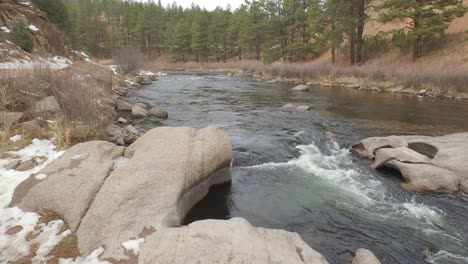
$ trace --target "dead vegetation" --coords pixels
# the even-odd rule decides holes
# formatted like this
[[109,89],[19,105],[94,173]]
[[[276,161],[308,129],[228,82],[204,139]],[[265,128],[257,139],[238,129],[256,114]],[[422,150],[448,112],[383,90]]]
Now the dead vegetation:
[[[3,122],[0,116],[0,124],[1,135],[0,142],[2,151],[12,146],[9,137],[20,133],[25,141],[35,138],[48,137],[54,137],[58,146],[65,147],[83,141],[101,138],[105,127],[112,119],[113,110],[111,105],[103,100],[108,96],[105,89],[100,89],[95,79],[88,75],[75,74],[68,71],[60,71],[52,70],[46,67],[37,67],[31,70],[16,70],[4,71],[0,73],[0,112],[5,114],[14,112],[23,114],[20,119],[13,122]],[[53,97],[59,105],[58,111],[37,111],[37,104],[47,97]]]
[[243,62],[211,63],[202,65],[198,63],[170,64],[166,65],[166,68],[173,69],[184,69],[218,71],[239,71],[266,78],[280,78],[298,80],[306,82],[311,81],[321,81],[335,83],[369,85],[386,88],[400,87],[414,90],[425,89],[433,91],[433,93],[441,95],[450,95],[454,96],[458,94],[468,93],[468,64],[464,63],[455,63],[451,61],[427,64],[402,64],[394,63],[386,65],[384,64],[366,64],[359,66],[346,66],[335,64],[319,62],[301,63],[277,63],[266,65],[262,63],[251,61],[245,61]]

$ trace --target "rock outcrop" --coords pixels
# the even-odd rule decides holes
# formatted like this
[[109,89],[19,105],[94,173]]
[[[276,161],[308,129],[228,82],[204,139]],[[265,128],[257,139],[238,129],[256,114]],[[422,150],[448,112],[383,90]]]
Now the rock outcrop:
[[388,167],[396,169],[400,172],[405,180],[402,184],[403,188],[409,191],[422,192],[453,193],[459,191],[468,193],[468,150],[468,133],[455,134],[437,137],[421,136],[400,136],[378,137],[369,138],[361,141],[352,147],[353,151],[361,157],[365,158],[374,159],[373,168]]
[[[279,230],[273,230],[253,227],[245,220],[241,219],[200,221],[181,228],[182,220],[190,209],[207,194],[210,186],[231,181],[230,171],[232,159],[232,148],[230,138],[222,131],[213,127],[202,129],[164,127],[151,130],[125,149],[108,142],[97,141],[79,144],[69,149],[63,156],[40,172],[48,176],[36,179],[34,175],[20,185],[15,192],[12,205],[27,211],[52,212],[65,220],[76,237],[80,254],[87,255],[102,246],[105,250],[100,257],[113,263],[186,263],[190,262],[211,263],[215,262],[274,263],[327,263],[325,258],[305,244],[297,234]],[[140,250],[129,250],[124,245],[131,240],[142,244]]]

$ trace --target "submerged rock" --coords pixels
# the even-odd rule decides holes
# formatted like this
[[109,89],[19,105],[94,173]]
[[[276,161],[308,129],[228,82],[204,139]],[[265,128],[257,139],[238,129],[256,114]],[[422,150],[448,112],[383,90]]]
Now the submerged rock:
[[294,91],[309,91],[310,89],[311,88],[307,85],[302,84],[297,86],[296,86],[293,88],[291,89]]
[[353,146],[352,150],[361,157],[374,159],[373,168],[386,167],[397,169],[402,175],[405,181],[401,186],[408,191],[423,192],[453,193],[459,191],[468,193],[468,133],[458,133],[439,137],[419,136],[401,136],[375,137],[362,140]]
[[163,109],[159,107],[153,107],[150,111],[149,109],[149,113],[160,119],[168,119],[168,112]]
[[353,259],[352,264],[381,264],[381,263],[378,259],[371,251],[366,249],[361,248],[357,250],[356,253],[355,257]]
[[312,109],[310,106],[297,106],[293,104],[289,103],[281,107],[281,109],[291,111],[308,111]]

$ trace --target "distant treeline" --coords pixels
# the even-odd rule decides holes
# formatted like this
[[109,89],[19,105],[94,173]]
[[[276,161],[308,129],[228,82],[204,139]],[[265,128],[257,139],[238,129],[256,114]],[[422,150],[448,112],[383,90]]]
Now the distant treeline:
[[[232,58],[243,59],[254,59],[268,63],[281,60],[291,62],[311,60],[329,49],[332,54],[332,60],[335,61],[338,55],[353,64],[362,63],[371,53],[384,50],[390,41],[405,51],[412,52],[415,60],[424,54],[425,46],[436,41],[443,41],[447,27],[454,18],[464,15],[467,11],[461,0],[285,0],[273,0],[247,1],[235,10],[218,8],[210,12],[197,6],[186,9],[176,5],[162,6],[160,2],[149,1],[144,3],[133,1],[107,0],[34,0],[67,35],[73,48],[87,51],[96,57],[110,57],[115,49],[131,46],[137,47],[148,56],[164,53],[169,53],[175,61],[225,61]],[[404,26],[399,30],[391,32],[391,39],[384,35],[364,36],[364,29],[370,18],[370,12],[379,14],[378,19],[383,23],[394,21],[401,22]]]

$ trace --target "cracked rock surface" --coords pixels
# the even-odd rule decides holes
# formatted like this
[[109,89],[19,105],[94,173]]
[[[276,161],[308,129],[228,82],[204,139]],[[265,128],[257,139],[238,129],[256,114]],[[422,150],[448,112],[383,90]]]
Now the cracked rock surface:
[[353,146],[352,149],[358,156],[375,160],[371,167],[375,169],[383,167],[393,168],[399,171],[405,180],[401,185],[405,190],[417,192],[455,193],[459,191],[468,193],[468,133],[460,133],[436,137],[422,136],[402,136],[374,137],[362,140]]

